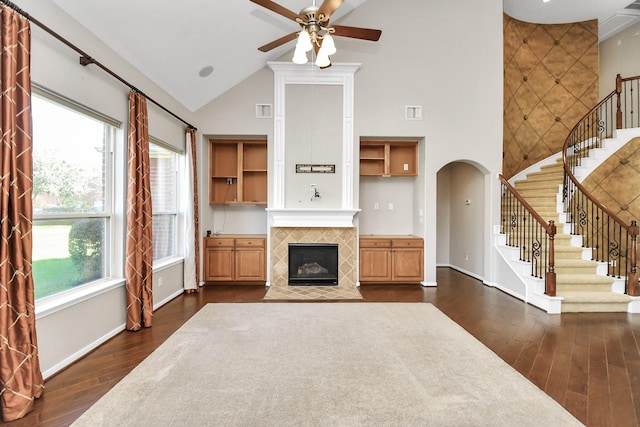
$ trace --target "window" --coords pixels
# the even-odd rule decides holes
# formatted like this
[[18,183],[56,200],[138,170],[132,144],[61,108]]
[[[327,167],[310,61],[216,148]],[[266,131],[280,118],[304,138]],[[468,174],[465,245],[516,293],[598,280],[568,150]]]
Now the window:
[[167,148],[154,138],[150,144],[149,154],[151,167],[151,185],[153,216],[152,232],[153,246],[153,263],[178,256],[177,234],[178,214],[179,210],[178,203],[179,198],[178,189],[178,164],[180,156],[177,152]]
[[113,221],[112,194],[112,148],[118,123],[109,119],[101,120],[99,114],[65,99],[35,88],[32,99],[33,133],[33,271],[36,299],[56,294],[89,283],[109,277],[111,273],[110,234]]

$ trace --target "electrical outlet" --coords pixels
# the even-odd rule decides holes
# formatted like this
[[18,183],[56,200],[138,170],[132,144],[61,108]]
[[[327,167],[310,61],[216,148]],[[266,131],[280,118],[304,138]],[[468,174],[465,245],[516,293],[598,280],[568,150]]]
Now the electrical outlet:
[[158,280],[158,287],[162,287],[163,285],[163,277],[159,277]]
[[394,208],[394,204],[393,203],[389,203],[388,205],[388,209],[391,210],[395,209]]
[[379,208],[379,203],[377,202],[375,203],[374,204],[374,210],[378,210]]
[[464,256],[465,261],[468,261],[469,260],[469,256],[470,255],[466,254]]
[[313,192],[313,190],[317,189],[317,184],[310,184],[310,188]]

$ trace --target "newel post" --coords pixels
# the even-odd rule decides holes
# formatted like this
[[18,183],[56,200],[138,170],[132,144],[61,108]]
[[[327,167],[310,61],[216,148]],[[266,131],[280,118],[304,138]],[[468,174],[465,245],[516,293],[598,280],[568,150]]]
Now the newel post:
[[556,296],[556,284],[555,261],[554,239],[556,232],[556,227],[552,219],[549,223],[549,228],[548,232],[549,240],[548,263],[548,268],[545,279],[546,285],[546,294],[550,296]]
[[635,219],[631,224],[631,244],[629,257],[630,261],[630,272],[628,276],[628,288],[627,293],[631,296],[640,296],[640,291],[638,267],[637,251],[638,243],[638,225]]
[[622,129],[622,114],[621,103],[622,81],[621,74],[617,74],[616,79],[616,94],[617,100],[616,123],[616,129]]

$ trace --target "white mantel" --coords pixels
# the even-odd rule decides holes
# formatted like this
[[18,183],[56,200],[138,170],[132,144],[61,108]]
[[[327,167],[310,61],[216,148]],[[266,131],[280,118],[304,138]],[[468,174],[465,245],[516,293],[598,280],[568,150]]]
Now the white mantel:
[[268,208],[269,220],[271,227],[323,227],[327,228],[338,227],[342,228],[354,226],[353,222],[355,214],[361,210],[357,209],[291,209],[274,209]]

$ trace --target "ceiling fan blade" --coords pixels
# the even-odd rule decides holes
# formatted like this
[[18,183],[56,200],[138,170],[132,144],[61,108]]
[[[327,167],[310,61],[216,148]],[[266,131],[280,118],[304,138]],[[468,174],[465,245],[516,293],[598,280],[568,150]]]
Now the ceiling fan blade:
[[294,21],[296,21],[296,18],[300,18],[298,14],[270,0],[249,0],[252,2],[259,5],[264,7],[274,12]]
[[297,38],[299,32],[293,32],[269,43],[262,46],[257,49],[261,51],[263,52],[267,52],[281,45]]
[[333,35],[374,41],[378,41],[380,37],[382,32],[381,30],[364,28],[346,26],[336,25],[331,25],[335,30]]
[[316,13],[316,17],[319,22],[324,22],[328,21],[333,13],[340,7],[344,0],[325,0],[321,5]]

